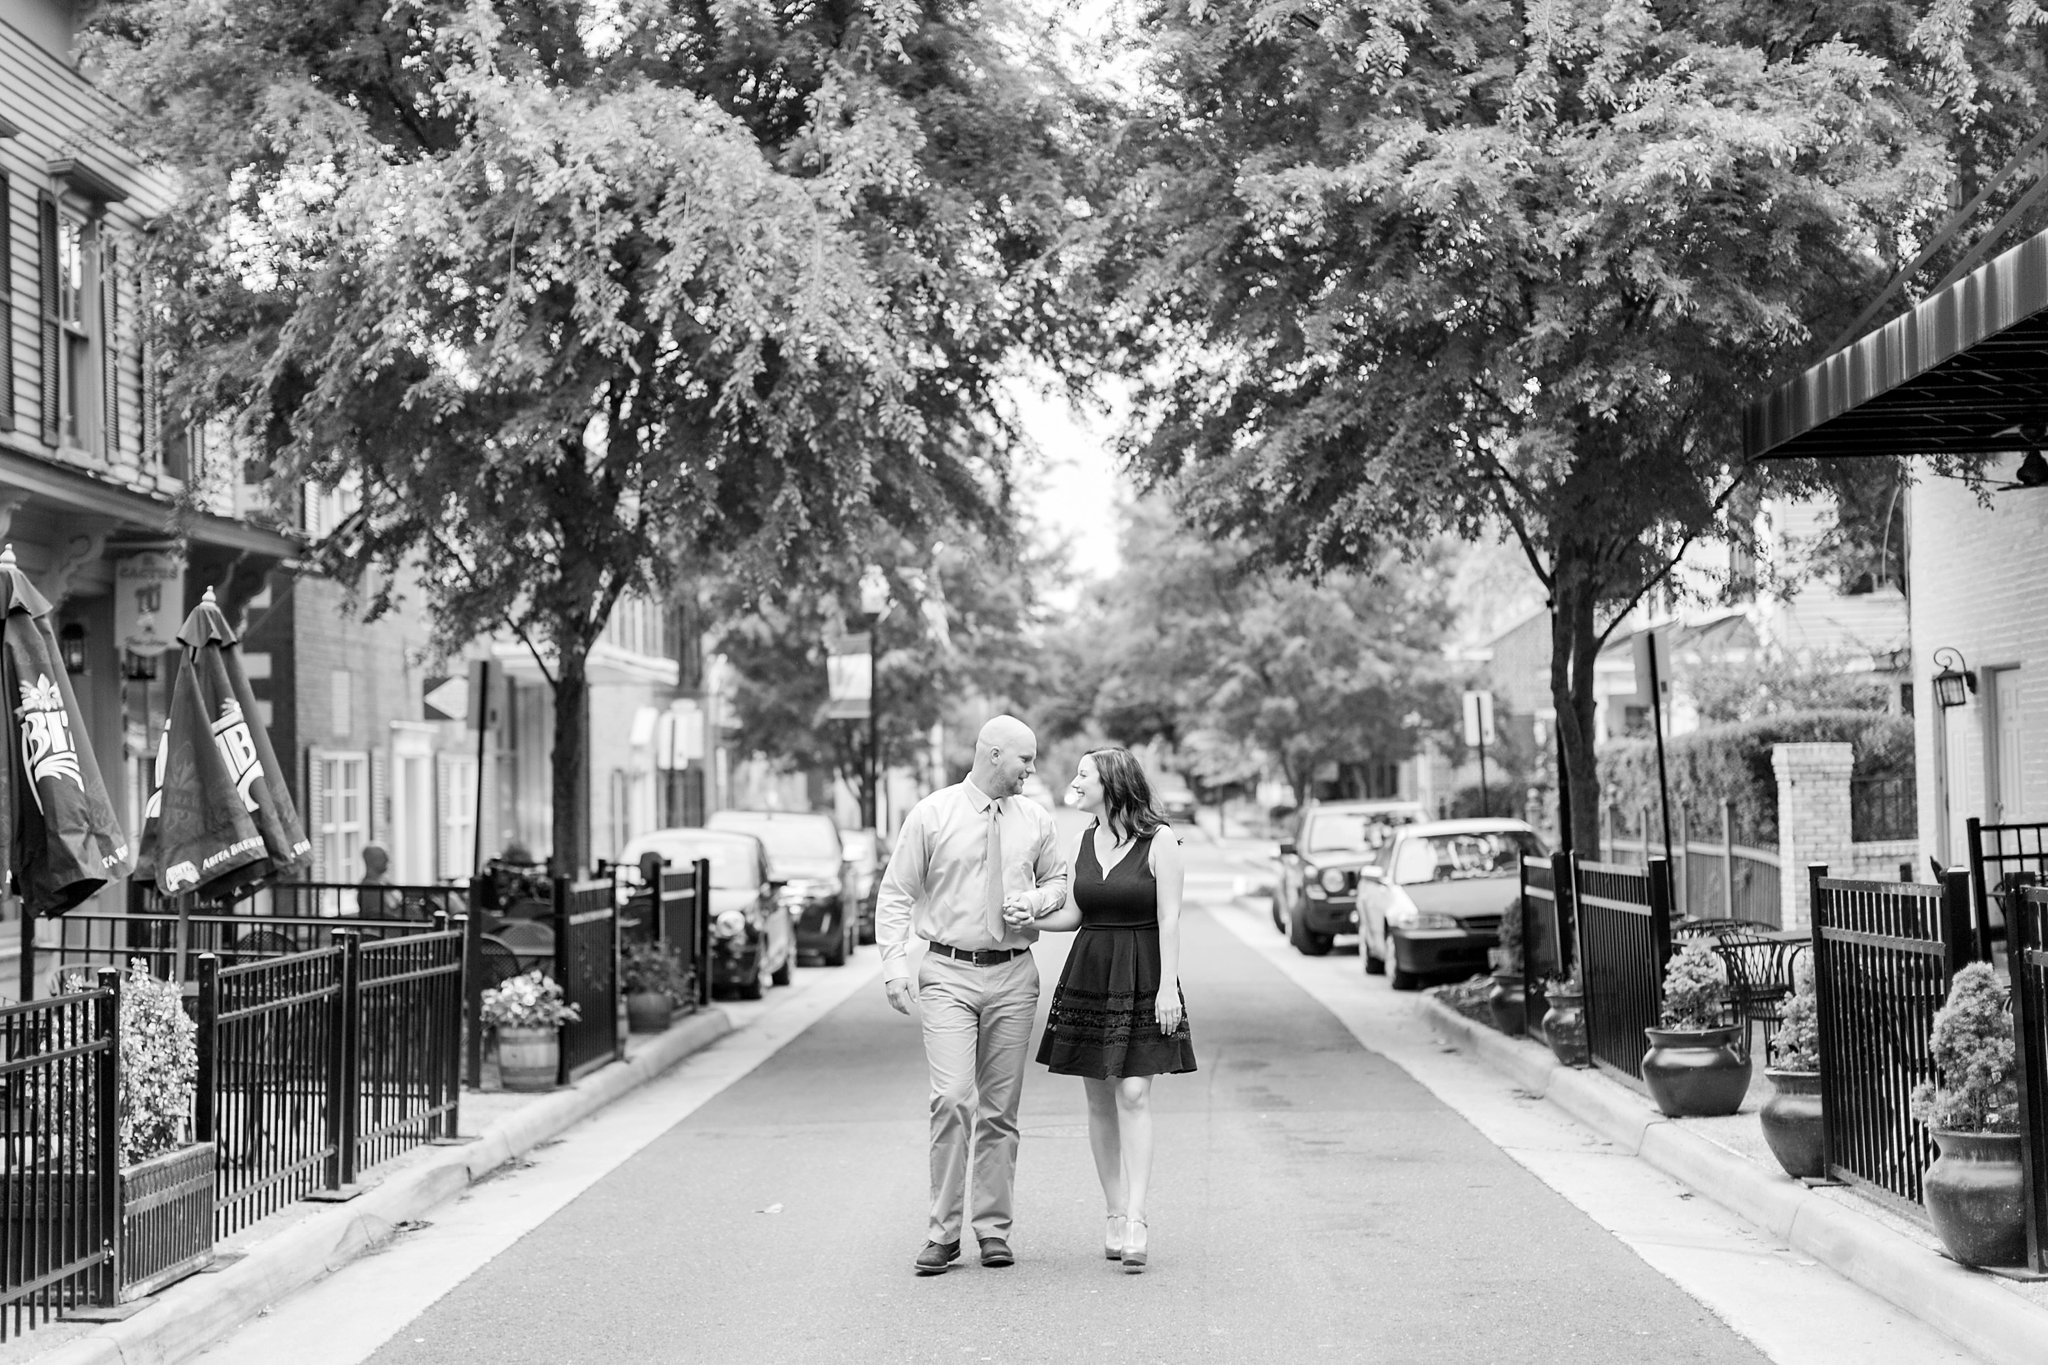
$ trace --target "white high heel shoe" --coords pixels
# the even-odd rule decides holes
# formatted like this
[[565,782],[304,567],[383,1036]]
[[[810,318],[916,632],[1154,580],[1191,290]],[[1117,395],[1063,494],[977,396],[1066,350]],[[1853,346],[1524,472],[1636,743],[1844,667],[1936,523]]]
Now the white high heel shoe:
[[1146,1267],[1148,1257],[1147,1240],[1148,1225],[1144,1220],[1132,1218],[1126,1221],[1126,1234],[1121,1259],[1125,1272],[1134,1274],[1142,1271]]
[[1121,1214],[1108,1214],[1106,1218],[1106,1227],[1104,1243],[1104,1251],[1106,1259],[1116,1262],[1122,1258],[1125,1233],[1126,1216]]

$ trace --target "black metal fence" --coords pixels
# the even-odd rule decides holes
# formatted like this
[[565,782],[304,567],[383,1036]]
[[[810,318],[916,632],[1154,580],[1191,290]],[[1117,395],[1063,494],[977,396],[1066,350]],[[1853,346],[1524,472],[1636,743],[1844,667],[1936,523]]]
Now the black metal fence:
[[2048,824],[1985,824],[1973,817],[1966,822],[1972,890],[1972,919],[1979,960],[1994,961],[1994,946],[2007,938],[2002,904],[2005,894],[2023,882],[2048,882]]
[[1968,877],[1950,872],[1942,885],[1829,879],[1823,866],[1810,867],[1813,956],[1821,1051],[1825,1157],[1830,1175],[1895,1201],[1917,1215],[1923,1171],[1936,1155],[1930,1135],[1910,1117],[1910,1096],[1917,1083],[1936,1079],[1929,1041],[1935,1014],[1943,1005],[1951,976],[1972,957]]
[[1644,870],[1583,861],[1574,856],[1572,866],[1572,908],[1576,926],[1589,1051],[1597,1066],[1642,1086],[1641,1063],[1648,1044],[1643,1030],[1660,1023],[1662,974],[1671,950],[1671,879],[1668,861],[1654,857]]
[[1851,840],[1861,843],[1912,839],[1917,837],[1917,781],[1912,773],[1888,776],[1852,778],[1850,782]]
[[459,1118],[463,989],[464,933],[443,917],[436,932],[391,938],[361,945],[357,965],[355,1122],[355,1165],[360,1169],[395,1157],[415,1146],[456,1136]]
[[619,983],[620,920],[615,878],[576,882],[559,878],[554,885],[553,926],[554,978],[562,987],[566,1002],[579,1008],[580,1018],[561,1027],[559,1084],[566,1085],[623,1054],[625,1038]]
[[104,981],[96,988],[46,1001],[0,1006],[0,1195],[0,1342],[77,1304],[114,1301],[114,1245],[117,1235],[115,1168],[119,995],[117,981]]
[[1531,1032],[1541,1033],[1541,1019],[1548,1006],[1546,980],[1567,976],[1575,959],[1575,935],[1571,907],[1569,855],[1557,854],[1545,858],[1523,857],[1520,866],[1520,895],[1512,912],[1522,916],[1522,930],[1525,1012]]
[[2048,1273],[2048,888],[2024,888],[2010,899],[2010,965],[2020,1103],[2019,1121],[2027,1192],[2028,1269]]
[[663,870],[653,886],[639,889],[628,903],[626,915],[635,937],[669,945],[677,953],[691,983],[689,1006],[700,1008],[709,1005],[711,984],[709,890],[709,862],[700,859],[683,872]]

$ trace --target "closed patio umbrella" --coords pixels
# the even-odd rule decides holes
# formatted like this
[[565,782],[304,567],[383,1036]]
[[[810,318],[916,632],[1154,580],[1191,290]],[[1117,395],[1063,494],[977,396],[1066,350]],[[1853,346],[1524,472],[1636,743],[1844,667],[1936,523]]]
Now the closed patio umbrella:
[[0,839],[5,845],[0,865],[11,871],[27,917],[62,914],[131,868],[130,842],[115,815],[49,620],[51,605],[18,568],[11,545],[0,550],[0,671],[7,700],[5,763],[10,770],[0,785]]
[[148,807],[142,841],[142,859],[164,895],[230,890],[292,870],[306,863],[311,850],[241,665],[239,641],[209,589],[179,630],[180,657],[157,763],[157,785]]

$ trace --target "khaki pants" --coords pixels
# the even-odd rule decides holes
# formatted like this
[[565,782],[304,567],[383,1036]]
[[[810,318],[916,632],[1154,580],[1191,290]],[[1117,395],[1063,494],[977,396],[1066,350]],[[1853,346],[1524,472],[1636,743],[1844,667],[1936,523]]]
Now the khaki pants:
[[918,971],[918,998],[931,1081],[930,1160],[932,1200],[928,1238],[946,1244],[960,1239],[969,1188],[970,1150],[973,1175],[970,1222],[975,1239],[1010,1236],[1022,1085],[1039,990],[1039,974],[1030,952],[995,966],[977,966],[928,951]]

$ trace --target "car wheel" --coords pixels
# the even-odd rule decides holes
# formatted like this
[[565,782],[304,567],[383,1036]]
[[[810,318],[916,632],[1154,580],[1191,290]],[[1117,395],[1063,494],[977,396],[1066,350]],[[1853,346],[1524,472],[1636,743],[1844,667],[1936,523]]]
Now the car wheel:
[[1398,991],[1413,991],[1421,985],[1421,978],[1416,974],[1405,970],[1400,967],[1390,935],[1386,947],[1386,965],[1391,989]]
[[832,945],[822,953],[822,963],[826,966],[846,966],[851,950],[850,941],[852,937],[849,924],[843,916]]
[[746,981],[736,987],[736,993],[739,999],[757,1001],[764,998],[769,981],[769,975],[766,969],[766,944],[756,947],[752,963],[752,971]]
[[1281,897],[1276,892],[1271,899],[1271,917],[1275,930],[1284,935],[1288,933],[1288,927],[1281,908]]
[[1305,956],[1323,956],[1332,950],[1333,936],[1313,933],[1307,929],[1305,917],[1298,915],[1292,917],[1289,929],[1289,940]]
[[769,977],[773,986],[787,986],[792,984],[796,955],[793,948]]

